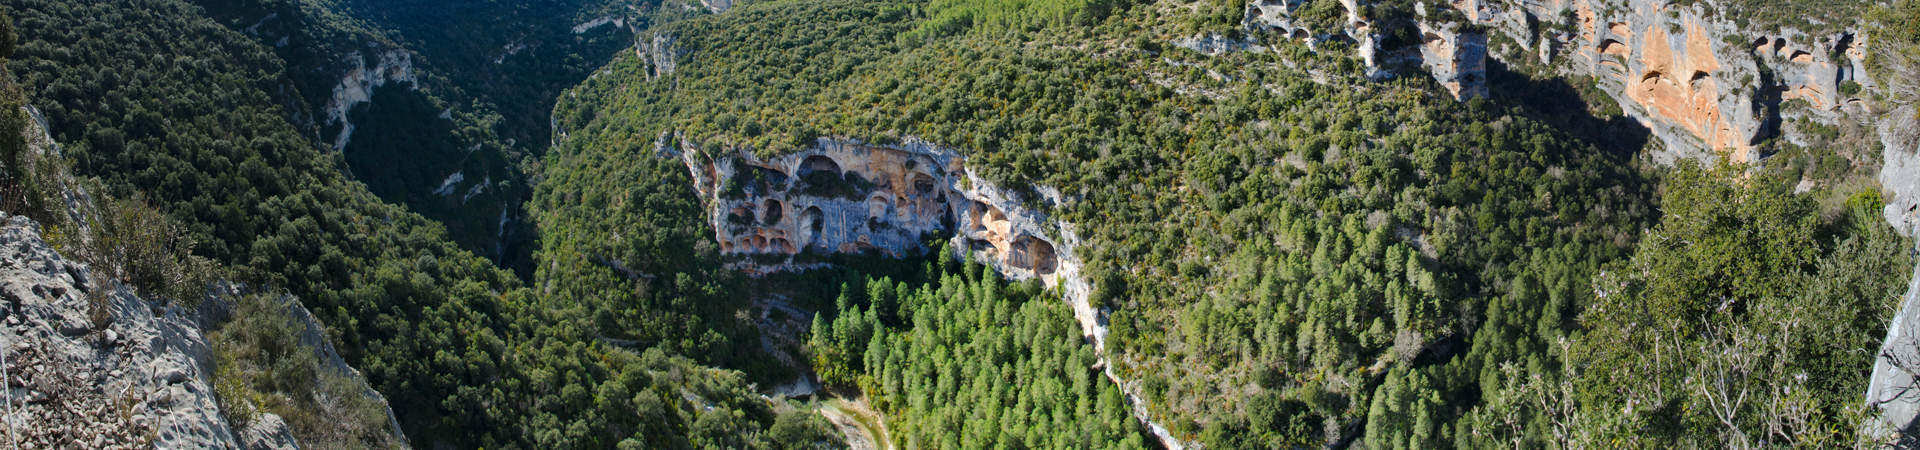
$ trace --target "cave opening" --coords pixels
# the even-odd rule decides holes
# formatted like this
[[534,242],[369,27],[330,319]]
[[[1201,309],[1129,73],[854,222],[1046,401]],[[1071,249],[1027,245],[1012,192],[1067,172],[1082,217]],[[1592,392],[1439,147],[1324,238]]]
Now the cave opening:
[[768,199],[765,204],[763,216],[764,219],[763,224],[768,225],[776,225],[783,219],[784,213],[784,209],[782,203],[776,199]]
[[802,160],[798,172],[802,176],[815,172],[830,172],[836,176],[840,174],[841,169],[838,163],[830,157],[817,154],[811,155]]
[[915,192],[919,194],[928,194],[932,193],[935,187],[935,183],[932,177],[924,173],[920,173],[916,172],[912,179],[911,184]]

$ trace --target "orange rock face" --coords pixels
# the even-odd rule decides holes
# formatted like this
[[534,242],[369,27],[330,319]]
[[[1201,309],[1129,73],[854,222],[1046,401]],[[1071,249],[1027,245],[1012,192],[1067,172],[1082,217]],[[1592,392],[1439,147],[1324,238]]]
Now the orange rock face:
[[1713,53],[1708,35],[1698,23],[1690,22],[1684,28],[1685,38],[1680,48],[1674,48],[1672,37],[1664,26],[1650,26],[1638,57],[1643,67],[1638,74],[1627,74],[1626,87],[1628,97],[1647,109],[1652,115],[1679,125],[1701,139],[1709,150],[1731,150],[1730,158],[1736,161],[1748,161],[1751,146],[1722,116],[1718,100],[1719,89],[1712,73],[1720,67]]

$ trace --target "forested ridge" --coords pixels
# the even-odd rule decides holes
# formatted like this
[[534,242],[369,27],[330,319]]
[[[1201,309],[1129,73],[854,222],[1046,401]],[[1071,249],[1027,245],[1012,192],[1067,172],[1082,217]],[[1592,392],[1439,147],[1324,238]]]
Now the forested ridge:
[[[612,23],[575,33],[572,26],[600,18],[625,20],[649,16],[606,1],[516,2],[469,2],[453,5],[431,1],[374,3],[336,0],[198,0],[207,16],[271,49],[285,64],[289,82],[270,93],[287,105],[288,120],[315,141],[331,146],[341,143],[347,172],[384,200],[403,205],[446,226],[455,242],[528,278],[535,237],[522,206],[531,190],[529,172],[548,143],[552,100],[632,40],[627,28]],[[355,75],[363,79],[385,76],[405,76],[368,92],[367,98],[335,117],[330,109],[349,95]],[[639,4],[632,8],[649,12],[655,5]]]
[[[1797,157],[1743,168],[1659,167],[1640,157],[1632,141],[1614,140],[1619,111],[1577,97],[1559,108],[1530,102],[1525,95],[1570,95],[1522,78],[1506,87],[1532,90],[1463,103],[1437,96],[1423,79],[1365,83],[1353,65],[1296,66],[1327,61],[1282,43],[1273,51],[1206,56],[1118,35],[1166,29],[1157,4],[1037,5],[1027,15],[944,2],[754,2],[724,13],[657,25],[651,32],[674,37],[680,61],[672,74],[653,78],[644,59],[623,57],[561,101],[559,116],[618,131],[629,147],[669,134],[718,155],[737,148],[768,156],[806,148],[818,136],[843,136],[885,144],[912,136],[961,150],[972,172],[1013,190],[1044,183],[1078,200],[1055,212],[1080,228],[1099,306],[1112,308],[1108,352],[1122,378],[1138,383],[1150,409],[1181,438],[1227,449],[1355,439],[1373,447],[1589,444],[1700,445],[1737,440],[1776,445],[1828,445],[1856,440],[1857,398],[1908,265],[1907,241],[1875,218],[1879,192],[1848,183],[1817,184],[1814,193],[1791,192],[1799,176],[1820,176]],[[549,192],[618,190],[624,184],[552,164]],[[1704,393],[1702,373],[1728,366],[1716,353],[1779,363],[1771,368],[1721,372],[1724,392]],[[837,345],[879,327],[841,316],[825,321]],[[884,388],[858,381],[865,371],[816,366],[825,375],[882,400]],[[1710,394],[1767,397],[1712,415]],[[1645,334],[1654,318],[1680,323],[1677,334]],[[929,404],[889,411],[904,420],[941,410]],[[862,368],[858,345],[826,351]],[[606,159],[590,145],[562,160]],[[1669,357],[1652,370],[1641,357],[1656,349]],[[1781,329],[1781,317],[1819,316]],[[1711,235],[1713,245],[1671,245]],[[1011,13],[1019,19],[952,19]],[[1792,389],[1759,393],[1768,382]],[[1851,197],[1843,206],[1816,200]],[[1779,414],[1789,403],[1803,416]]]
[[[0,132],[27,129],[26,105],[41,112],[61,154],[30,155],[12,138],[0,142],[0,206],[43,222],[53,237],[90,228],[132,256],[111,257],[83,239],[55,240],[128,278],[146,295],[188,304],[215,278],[248,285],[235,322],[212,333],[223,413],[244,424],[255,410],[284,413],[303,444],[386,447],[374,405],[314,416],[316,393],[340,387],[295,380],[313,370],[263,302],[287,293],[313,311],[343,355],[390,403],[411,446],[467,448],[837,448],[848,444],[815,402],[789,399],[772,388],[805,377],[823,385],[809,396],[857,401],[881,413],[890,444],[907,448],[1140,448],[1155,445],[1142,417],[1204,448],[1304,448],[1860,446],[1872,413],[1858,398],[1914,262],[1913,243],[1882,220],[1883,192],[1857,173],[1880,155],[1833,137],[1765,142],[1780,153],[1753,164],[1651,160],[1647,138],[1603,95],[1550,82],[1540,67],[1499,68],[1495,95],[1459,103],[1424,76],[1377,80],[1340,50],[1352,43],[1273,40],[1266,50],[1208,55],[1167,44],[1174,37],[1237,28],[1245,3],[1105,0],[757,0],[722,9],[685,1],[476,2],[453,12],[443,2],[335,0],[0,0],[19,43],[1,46]],[[826,136],[886,146],[919,139],[960,153],[969,174],[1023,196],[1051,186],[1065,202],[1030,206],[1077,231],[1092,306],[1107,313],[1104,351],[1084,336],[1061,292],[1036,281],[1013,281],[931,239],[928,251],[891,259],[877,255],[723,255],[682,153],[769,157],[809,149]],[[421,89],[381,88],[350,115],[361,125],[349,147],[336,152],[312,112],[338,80],[341,54],[399,48],[421,58]],[[503,178],[485,215],[430,193],[449,168]],[[71,223],[48,188],[69,170],[104,203],[97,223]],[[483,245],[497,207],[525,213],[525,254],[506,258]],[[1308,0],[1299,14],[1310,25],[1342,21],[1338,1]],[[618,16],[640,35],[573,33],[571,25]],[[1892,68],[1914,59],[1920,32],[1887,36]],[[1871,8],[1893,30],[1918,7],[1902,1]],[[1373,20],[1408,20],[1404,1],[1369,6]],[[1770,22],[1785,15],[1742,3],[1733,13]],[[742,269],[791,262],[805,270],[764,275]],[[821,196],[853,196],[861,186],[821,186]]]
[[176,0],[143,0],[132,6],[114,2],[8,2],[21,41],[8,65],[31,104],[42,110],[77,175],[98,179],[109,197],[145,198],[199,240],[187,250],[218,263],[240,281],[297,295],[326,325],[344,355],[389,399],[413,445],[471,447],[732,447],[757,443],[806,445],[821,438],[825,425],[789,417],[795,410],[758,399],[740,373],[713,368],[655,349],[621,349],[600,342],[582,306],[548,304],[506,271],[450,242],[440,225],[375,198],[364,185],[342,176],[342,159],[299,134],[270,93],[287,81],[284,65],[263,46],[204,17],[198,7]]

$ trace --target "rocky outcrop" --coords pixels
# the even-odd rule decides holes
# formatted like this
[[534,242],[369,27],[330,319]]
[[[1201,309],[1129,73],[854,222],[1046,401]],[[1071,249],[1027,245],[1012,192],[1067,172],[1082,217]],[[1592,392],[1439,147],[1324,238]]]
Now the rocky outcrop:
[[[1920,265],[1916,265],[1900,308],[1891,322],[1875,361],[1866,395],[1866,404],[1880,411],[1881,421],[1868,430],[1880,436],[1904,436],[1910,439],[1920,431],[1916,429],[1916,418],[1920,418]],[[1920,235],[1920,193],[1920,149],[1917,143],[1916,119],[1913,106],[1898,109],[1883,118],[1878,129],[1882,143],[1884,163],[1881,176],[1882,187],[1893,194],[1884,211],[1885,219],[1898,230],[1910,236]]]
[[574,25],[570,31],[574,34],[582,34],[600,27],[611,24],[619,28],[623,28],[627,25],[624,17],[608,16],[602,16],[592,20]]
[[1293,18],[1305,4],[1307,0],[1255,0],[1247,3],[1244,22],[1248,28],[1276,30],[1281,35],[1294,40],[1326,39],[1327,33],[1317,33],[1307,25]]
[[1476,31],[1462,31],[1463,25],[1457,22],[1427,21],[1428,15],[1424,3],[1416,4],[1417,14],[1423,19],[1417,25],[1422,38],[1419,48],[1419,58],[1424,69],[1457,100],[1464,100],[1476,97],[1486,97],[1489,93],[1486,81],[1486,51],[1487,39],[1484,33]]
[[[1645,124],[1666,147],[1657,159],[1723,156],[1740,162],[1758,159],[1754,146],[1772,135],[1781,115],[1803,114],[1825,123],[1840,113],[1868,111],[1866,101],[1842,92],[1850,82],[1870,91],[1875,84],[1864,75],[1866,36],[1853,30],[1820,36],[1791,29],[1750,29],[1725,15],[1723,7],[1711,2],[1671,3],[1660,0],[1555,0],[1551,1],[1465,0],[1414,3],[1417,33],[1423,38],[1411,48],[1381,48],[1386,27],[1399,25],[1357,12],[1385,6],[1340,0],[1347,17],[1338,30],[1313,30],[1298,17],[1326,0],[1258,0],[1248,5],[1244,23],[1250,31],[1269,31],[1287,39],[1306,40],[1310,45],[1331,39],[1346,39],[1357,43],[1356,55],[1366,63],[1370,78],[1392,77],[1395,64],[1414,61],[1457,98],[1466,99],[1484,91],[1484,57],[1491,56],[1519,66],[1520,59],[1537,60],[1559,75],[1589,75],[1630,114]],[[1489,33],[1496,33],[1512,43],[1489,48]],[[1782,108],[1803,101],[1805,108]]]
[[[1667,156],[1724,156],[1737,161],[1757,160],[1753,145],[1772,135],[1767,126],[1778,119],[1782,102],[1801,99],[1816,118],[1827,118],[1846,109],[1865,111],[1863,100],[1841,94],[1843,82],[1873,85],[1863,75],[1864,57],[1862,34],[1850,31],[1822,37],[1790,29],[1750,29],[1730,18],[1722,6],[1707,1],[1682,5],[1654,0],[1629,0],[1617,3],[1583,0],[1540,2],[1464,0],[1452,3],[1475,23],[1500,32],[1518,45],[1509,55],[1538,57],[1564,74],[1590,75],[1630,113],[1647,125],[1671,151]],[[1556,23],[1563,32],[1535,32]],[[1573,23],[1558,23],[1569,16]]]
[[1259,46],[1257,42],[1249,38],[1233,38],[1217,33],[1207,33],[1186,38],[1176,39],[1171,42],[1174,46],[1190,50],[1211,56],[1216,56],[1227,53],[1240,52],[1244,51],[1259,52],[1265,51],[1265,47]]
[[675,44],[676,40],[672,34],[657,33],[648,38],[637,40],[635,52],[638,57],[647,62],[650,78],[658,78],[672,74],[676,69],[681,52]]
[[343,60],[349,67],[333,90],[324,112],[327,126],[340,125],[340,130],[333,140],[334,150],[343,150],[351,138],[354,127],[348,116],[353,107],[371,100],[375,89],[390,84],[405,84],[411,89],[418,89],[417,77],[413,66],[411,53],[401,49],[375,49],[371,47],[365,50],[373,52],[371,68],[367,56],[360,50],[349,53]]
[[[314,386],[327,385],[326,375],[342,376],[350,389],[335,394],[363,396],[382,408],[385,414],[385,433],[392,438],[386,442],[398,445],[407,442],[396,416],[388,404],[385,396],[372,388],[360,371],[348,364],[328,339],[326,329],[298,298],[289,294],[281,294],[266,300],[276,307],[273,314],[285,314],[293,328],[284,331],[296,337],[299,347],[312,352],[321,372],[314,372]],[[237,435],[249,449],[299,447],[284,421],[275,414],[256,410],[255,415]],[[207,297],[200,302],[198,314],[201,328],[208,329],[239,319],[231,316],[233,310],[242,297],[249,294],[244,285],[228,282],[219,282],[210,288]],[[327,392],[314,392],[315,396],[326,396]]]
[[124,285],[95,275],[83,264],[64,259],[41,238],[38,225],[22,217],[0,214],[0,301],[5,327],[0,327],[0,356],[4,357],[5,392],[0,392],[6,406],[9,438],[27,447],[145,448],[236,448],[236,443],[211,389],[212,354],[191,313],[178,306],[155,306],[138,297]]
[[[1092,290],[1076,252],[1082,244],[1071,223],[1052,219],[1045,210],[1065,205],[1070,199],[1053,188],[1039,186],[1030,195],[999,187],[969,171],[960,152],[911,138],[894,145],[874,145],[850,139],[821,138],[810,149],[763,160],[745,152],[714,156],[693,149],[692,144],[663,135],[654,146],[662,156],[681,158],[691,174],[723,254],[789,256],[804,253],[872,253],[895,256],[926,250],[923,238],[944,237],[955,254],[986,264],[1013,280],[1037,279],[1060,294],[1072,309],[1085,337],[1094,345],[1103,373],[1125,391],[1136,415],[1167,448],[1181,449],[1186,445],[1151,419],[1136,387],[1115,375],[1105,357],[1106,311],[1093,309],[1088,300]],[[785,265],[746,267],[750,271],[779,270],[801,266]]]
[[1882,169],[1879,179],[1882,189],[1889,194],[1883,216],[1895,229],[1914,237],[1920,237],[1914,230],[1920,230],[1920,115],[1916,115],[1915,107],[1907,106],[1888,113],[1879,120],[1877,130],[1882,148]]
[[241,445],[250,450],[297,450],[298,446],[288,426],[280,416],[269,413],[264,413],[254,419],[239,433]]
[[1909,289],[1903,298],[1900,308],[1890,325],[1873,367],[1866,395],[1866,404],[1880,411],[1881,422],[1869,424],[1868,435],[1889,438],[1897,436],[1911,436],[1920,431],[1916,429],[1916,418],[1920,418],[1920,265],[1916,265],[1909,283]]
[[[1369,78],[1377,80],[1392,78],[1395,74],[1386,67],[1387,55],[1382,52],[1380,30],[1373,18],[1361,13],[1368,3],[1357,0],[1255,0],[1248,3],[1242,25],[1252,32],[1272,31],[1287,39],[1304,41],[1310,48],[1317,48],[1320,43],[1334,41],[1352,43],[1367,72]],[[1303,16],[1319,10],[1310,9],[1319,5],[1314,2],[1336,2],[1340,11],[1337,18],[1328,17],[1308,18]]]
[[707,205],[723,254],[873,253],[897,257],[925,248],[922,239],[930,235],[953,236],[953,248],[971,251],[1012,278],[1059,278],[1061,250],[1056,246],[1058,229],[1041,214],[1020,206],[1015,196],[971,175],[956,152],[919,141],[890,146],[867,145],[858,141],[822,138],[812,149],[763,160],[744,153],[712,159],[698,152],[681,152]]

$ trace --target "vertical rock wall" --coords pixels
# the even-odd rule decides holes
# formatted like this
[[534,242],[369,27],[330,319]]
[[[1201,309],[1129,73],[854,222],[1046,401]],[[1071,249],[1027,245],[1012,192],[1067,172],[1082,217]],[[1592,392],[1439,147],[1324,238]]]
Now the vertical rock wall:
[[[1716,4],[1701,2],[1684,6],[1659,0],[1630,0],[1619,2],[1572,0],[1513,2],[1494,0],[1466,0],[1454,3],[1475,23],[1497,31],[1520,46],[1512,54],[1539,56],[1565,75],[1591,75],[1627,112],[1645,123],[1668,148],[1667,158],[1721,155],[1740,162],[1758,159],[1753,146],[1773,133],[1769,128],[1783,100],[1804,100],[1819,120],[1846,111],[1866,112],[1864,101],[1839,93],[1842,82],[1853,81],[1871,87],[1871,81],[1859,76],[1864,65],[1863,34],[1851,31],[1821,37],[1791,29],[1753,29],[1729,19]],[[1569,31],[1553,31],[1541,24],[1557,24],[1570,16],[1574,24]],[[1564,61],[1555,61],[1552,55],[1565,55]]]
[[[1348,16],[1342,30],[1312,30],[1295,16],[1319,0],[1257,0],[1248,5],[1244,25],[1251,31],[1271,31],[1287,39],[1313,41],[1352,39],[1372,78],[1391,77],[1396,64],[1416,63],[1459,100],[1485,94],[1485,57],[1537,59],[1562,75],[1589,75],[1629,113],[1651,129],[1667,148],[1659,158],[1723,156],[1738,161],[1757,160],[1754,145],[1775,133],[1781,102],[1803,100],[1816,121],[1829,122],[1840,113],[1869,111],[1864,99],[1840,93],[1842,84],[1852,81],[1869,90],[1875,83],[1863,76],[1866,36],[1856,30],[1819,36],[1791,29],[1750,29],[1725,17],[1711,1],[1681,5],[1661,0],[1548,0],[1544,1],[1464,0],[1414,3],[1420,42],[1408,48],[1381,48],[1386,24],[1360,13],[1373,6],[1354,0],[1338,0]],[[1488,33],[1496,33],[1513,44],[1488,48]]]
[[[764,160],[743,152],[714,157],[703,154],[684,141],[670,147],[664,135],[655,147],[664,156],[677,156],[687,165],[723,253],[741,255],[776,255],[862,253],[902,256],[926,249],[922,238],[945,238],[957,256],[968,255],[1013,280],[1037,279],[1063,296],[1100,358],[1099,365],[1106,377],[1125,391],[1136,416],[1166,448],[1179,449],[1187,445],[1152,420],[1135,387],[1113,373],[1105,357],[1106,313],[1089,305],[1091,289],[1075,251],[1082,243],[1072,224],[1052,219],[1039,205],[1058,206],[1069,200],[1054,189],[1042,186],[1033,190],[1038,198],[1030,198],[972,175],[959,152],[910,138],[899,145],[872,145],[849,139],[821,138],[813,148]],[[792,265],[756,266],[746,267],[750,271],[785,270]]]
[[354,51],[343,59],[351,67],[342,76],[340,82],[335,86],[325,111],[327,125],[339,124],[341,129],[332,142],[336,151],[344,149],[350,140],[354,127],[347,116],[354,106],[371,101],[374,89],[390,84],[406,84],[412,89],[418,88],[410,52],[400,49],[384,49],[373,54],[373,64],[369,65],[368,58],[360,51]]

